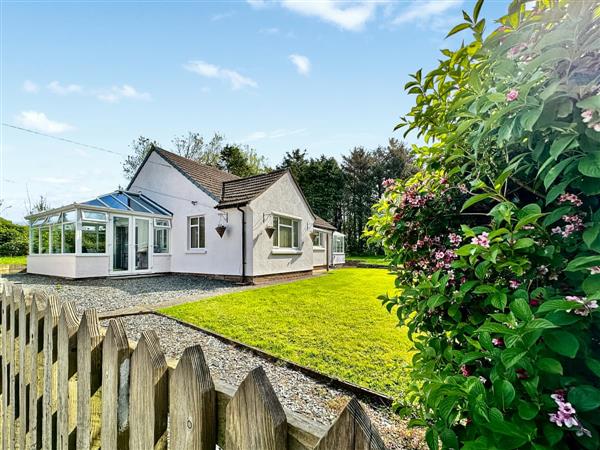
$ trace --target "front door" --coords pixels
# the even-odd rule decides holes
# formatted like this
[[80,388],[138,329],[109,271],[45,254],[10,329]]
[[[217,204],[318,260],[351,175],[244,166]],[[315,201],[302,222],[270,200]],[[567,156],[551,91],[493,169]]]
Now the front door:
[[112,221],[113,225],[112,232],[112,250],[111,273],[116,274],[143,272],[149,271],[151,266],[151,244],[150,221],[149,219],[118,216],[113,216]]

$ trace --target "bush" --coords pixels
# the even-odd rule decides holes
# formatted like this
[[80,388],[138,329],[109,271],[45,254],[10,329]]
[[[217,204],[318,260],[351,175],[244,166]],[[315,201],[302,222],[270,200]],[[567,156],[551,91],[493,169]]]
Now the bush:
[[8,220],[0,218],[0,256],[22,256],[27,254],[29,249],[28,238],[28,227],[15,224]]
[[406,184],[387,179],[385,194],[376,206],[366,233],[371,242],[382,244],[397,270],[398,296],[381,298],[389,310],[395,310],[400,322],[408,326],[417,352],[413,361],[413,385],[400,410],[413,415],[412,425],[426,426],[428,447],[475,449],[537,449],[598,448],[600,444],[600,313],[600,101],[600,9],[591,2],[539,2],[534,10],[526,10],[523,2],[514,2],[496,30],[483,40],[485,21],[478,18],[482,3],[478,1],[472,14],[464,13],[465,22],[454,27],[450,35],[469,28],[475,38],[455,51],[445,50],[439,66],[424,77],[419,70],[405,88],[417,95],[415,106],[397,127],[418,131],[428,145],[414,148],[423,169]]

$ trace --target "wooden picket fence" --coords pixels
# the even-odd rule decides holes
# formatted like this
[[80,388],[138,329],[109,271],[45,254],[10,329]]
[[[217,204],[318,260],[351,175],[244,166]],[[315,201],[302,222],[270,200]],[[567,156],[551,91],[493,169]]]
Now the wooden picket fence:
[[205,450],[219,448],[227,450],[383,450],[385,446],[363,409],[355,399],[351,400],[329,430],[283,408],[261,367],[250,372],[237,390],[211,377],[200,346],[187,347],[179,361],[168,361],[161,349],[155,332],[143,332],[137,344],[128,340],[120,319],[111,319],[107,328],[101,328],[96,310],[87,310],[79,320],[71,303],[63,303],[61,307],[56,297],[33,292],[24,292],[20,285],[0,280],[1,317],[1,449],[59,450],[100,448],[104,450],[189,449]]

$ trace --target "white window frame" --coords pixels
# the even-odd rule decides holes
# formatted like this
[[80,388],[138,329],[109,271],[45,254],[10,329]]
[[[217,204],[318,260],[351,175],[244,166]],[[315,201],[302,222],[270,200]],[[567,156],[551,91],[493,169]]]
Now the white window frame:
[[[188,216],[187,221],[187,248],[189,252],[202,252],[206,250],[206,219],[204,215],[196,215],[194,216]],[[204,223],[204,232],[202,242],[203,240],[203,246],[196,247],[192,247],[192,229],[197,227],[198,239],[199,246],[201,242],[200,235],[200,223],[201,219]],[[198,219],[198,224],[193,226],[191,222],[194,219]]]
[[[171,227],[171,223],[170,219],[162,219],[154,218],[154,228],[153,232],[154,236],[153,247],[152,245],[153,254],[158,255],[169,255],[171,251],[171,233],[170,231]],[[156,236],[157,231],[161,231],[166,233],[166,252],[155,252],[156,245],[157,241]]]
[[315,230],[314,233],[316,233],[316,238],[318,235],[318,239],[319,243],[316,245],[313,238],[313,247],[317,249],[325,249],[325,245],[324,244],[326,240],[326,233],[323,231]]
[[[336,254],[345,254],[345,236],[343,235],[334,235],[333,238],[333,253]],[[341,241],[341,251],[338,251],[336,243],[339,242]]]
[[[292,250],[300,250],[302,243],[302,238],[301,240],[302,232],[302,220],[298,218],[284,215],[280,214],[273,214],[273,225],[276,229],[273,238],[273,249]],[[291,228],[291,247],[283,247],[279,245],[279,238],[281,234],[280,232],[282,227],[285,228]],[[282,224],[280,219],[285,219],[291,221],[291,225]],[[297,223],[297,227],[294,226],[294,223]],[[294,244],[297,240],[297,245],[295,246]],[[295,231],[297,228],[297,232]],[[296,233],[298,234],[296,237]]]

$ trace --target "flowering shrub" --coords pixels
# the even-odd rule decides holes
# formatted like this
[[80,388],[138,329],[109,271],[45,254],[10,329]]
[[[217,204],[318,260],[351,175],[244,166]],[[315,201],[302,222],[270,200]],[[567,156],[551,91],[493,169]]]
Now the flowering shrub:
[[514,2],[496,30],[483,40],[485,22],[478,18],[482,2],[450,34],[470,28],[475,39],[454,52],[444,49],[440,66],[424,77],[419,70],[406,88],[417,96],[417,103],[398,126],[418,131],[428,145],[414,148],[423,169],[407,182],[385,181],[385,193],[374,209],[366,234],[385,249],[397,273],[398,295],[381,297],[385,305],[407,326],[417,351],[413,360],[414,383],[408,396],[399,405],[400,411],[413,416],[411,424],[428,428],[426,435],[429,448],[498,449],[530,448],[535,449],[600,448],[600,414],[600,158],[600,41],[599,10],[593,2],[539,1],[535,9],[527,10],[522,2]]

